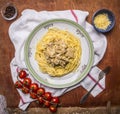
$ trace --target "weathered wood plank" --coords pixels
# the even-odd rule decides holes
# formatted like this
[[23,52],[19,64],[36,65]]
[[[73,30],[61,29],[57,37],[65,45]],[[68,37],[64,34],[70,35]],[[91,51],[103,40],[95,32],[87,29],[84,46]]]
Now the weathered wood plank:
[[[58,108],[58,111],[54,114],[120,114],[120,107],[113,107],[111,108],[111,112],[108,113],[106,107],[100,107],[92,108],[88,108],[74,107],[70,107],[64,108],[66,107],[62,108]],[[17,108],[14,109],[8,108],[9,113],[12,114],[53,114],[48,110],[50,109],[44,108],[30,108],[26,111],[22,111]]]
[[[21,12],[25,9],[34,9],[38,11],[47,10],[51,11],[58,10],[75,9],[87,11],[89,12],[89,17],[88,15],[87,21],[91,23],[93,13],[97,10],[103,8],[107,8],[111,10],[112,10],[115,15],[116,20],[116,24],[113,30],[110,32],[106,34],[108,43],[107,49],[104,57],[98,66],[101,68],[103,68],[109,65],[112,67],[111,71],[107,77],[106,80],[106,89],[94,99],[91,95],[88,99],[84,105],[80,105],[83,107],[88,107],[105,106],[108,100],[109,101],[110,100],[113,106],[119,106],[120,104],[120,53],[119,51],[120,47],[120,0],[93,0],[95,1],[89,0],[24,0],[0,0],[0,8],[6,3],[11,1],[16,6],[18,10],[18,14],[17,19],[21,16]],[[4,95],[6,98],[8,107],[17,107],[19,103],[19,96],[15,88],[11,77],[10,66],[10,62],[14,56],[14,52],[15,52],[13,45],[10,40],[9,38],[8,31],[10,24],[16,20],[10,21],[5,21],[0,15],[0,94]],[[81,97],[87,92],[81,87],[79,87],[67,93],[60,97],[60,100],[62,104],[62,107],[67,107],[72,106],[70,107],[80,106],[79,102]],[[35,103],[31,103],[30,107],[38,107]]]

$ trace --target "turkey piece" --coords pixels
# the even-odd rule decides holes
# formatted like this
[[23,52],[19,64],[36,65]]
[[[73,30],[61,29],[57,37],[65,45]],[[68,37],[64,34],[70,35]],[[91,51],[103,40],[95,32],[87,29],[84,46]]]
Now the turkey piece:
[[74,55],[75,49],[67,46],[67,44],[61,39],[56,39],[50,42],[49,43],[48,45],[47,43],[45,50],[43,51],[46,59],[48,63],[52,65],[53,67],[58,66],[65,67],[70,61],[70,59],[74,58]]

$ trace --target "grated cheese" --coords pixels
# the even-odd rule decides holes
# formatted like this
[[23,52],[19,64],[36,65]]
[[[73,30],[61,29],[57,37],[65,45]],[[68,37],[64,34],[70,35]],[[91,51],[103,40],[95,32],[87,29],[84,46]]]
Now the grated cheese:
[[109,19],[107,14],[103,13],[104,14],[100,14],[95,17],[94,22],[95,26],[100,29],[106,30],[107,28],[111,23],[111,21]]

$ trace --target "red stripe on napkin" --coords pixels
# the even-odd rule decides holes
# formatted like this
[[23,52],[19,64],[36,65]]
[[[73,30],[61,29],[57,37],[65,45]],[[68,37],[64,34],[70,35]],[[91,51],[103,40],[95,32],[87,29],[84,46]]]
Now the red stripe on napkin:
[[78,23],[78,18],[74,11],[72,10],[70,10],[72,15],[73,15],[77,23]]
[[19,73],[19,67],[16,68],[17,73]]
[[[88,77],[93,81],[96,83],[97,81],[89,74],[88,73]],[[99,83],[97,84],[102,90],[106,88],[102,87],[103,86]]]
[[22,97],[20,95],[20,98],[23,104],[25,104],[25,103]]

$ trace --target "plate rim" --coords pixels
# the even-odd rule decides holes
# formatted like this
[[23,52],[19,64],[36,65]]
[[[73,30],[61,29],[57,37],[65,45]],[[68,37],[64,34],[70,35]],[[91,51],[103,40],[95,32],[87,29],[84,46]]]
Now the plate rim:
[[[33,78],[34,78],[39,82],[44,85],[49,86],[47,87],[57,88],[61,88],[70,87],[80,82],[86,77],[90,70],[93,64],[94,57],[94,53],[93,49],[94,50],[92,41],[88,33],[82,26],[75,22],[71,20],[67,19],[62,19],[63,18],[59,19],[51,19],[41,23],[34,28],[29,35],[25,43],[24,48],[24,57],[26,66],[28,69]],[[89,65],[87,65],[87,67],[83,74],[81,75],[83,76],[80,76],[75,80],[69,83],[60,85],[53,84],[46,82],[40,77],[38,75],[34,70],[30,64],[29,59],[29,46],[30,42],[34,36],[39,30],[41,28],[45,25],[50,23],[52,22],[68,22],[66,23],[73,25],[71,26],[75,26],[82,31],[82,33],[86,36],[84,37],[88,40],[90,49],[90,56],[91,54],[89,61],[88,60]]]

